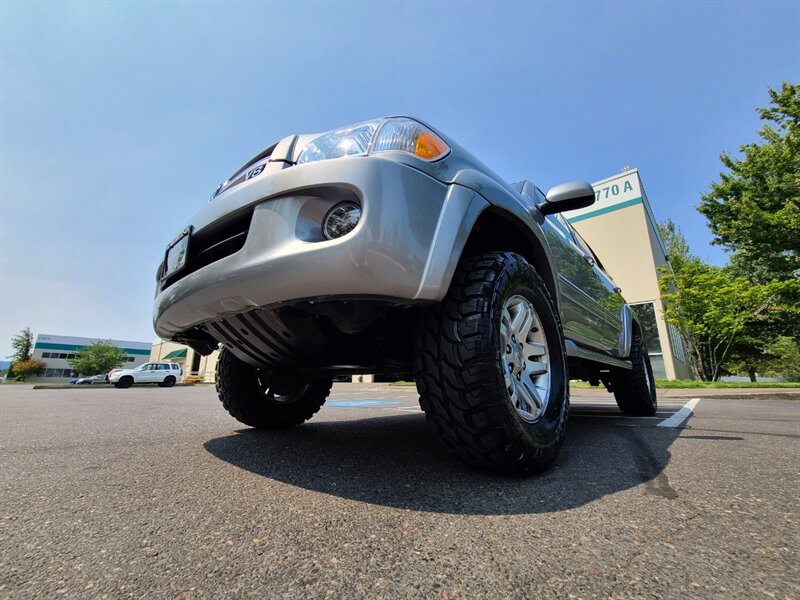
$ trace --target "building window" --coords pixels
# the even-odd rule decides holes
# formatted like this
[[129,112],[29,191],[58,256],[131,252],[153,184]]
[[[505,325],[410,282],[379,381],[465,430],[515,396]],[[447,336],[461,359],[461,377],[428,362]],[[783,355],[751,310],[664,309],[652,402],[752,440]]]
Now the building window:
[[654,378],[659,379],[666,379],[666,372],[665,368],[663,355],[659,354],[649,355],[651,362],[651,366],[653,373]]
[[660,340],[654,306],[652,302],[632,305],[630,306],[636,316],[642,331],[642,336],[649,355],[662,354],[662,348]]
[[42,357],[43,358],[50,358],[50,353],[48,352],[43,352]]
[[649,355],[654,377],[658,379],[662,379],[666,378],[666,374],[662,349],[657,323],[654,304],[651,301],[646,303],[631,305],[631,308],[638,320],[642,333],[643,340]]
[[683,342],[681,337],[676,327],[672,324],[668,324],[668,329],[670,340],[674,355],[677,359],[684,363],[687,363]]
[[44,374],[44,377],[59,378],[64,378],[77,377],[78,375],[77,371],[68,368],[66,369],[61,369],[58,368],[54,369],[47,369]]

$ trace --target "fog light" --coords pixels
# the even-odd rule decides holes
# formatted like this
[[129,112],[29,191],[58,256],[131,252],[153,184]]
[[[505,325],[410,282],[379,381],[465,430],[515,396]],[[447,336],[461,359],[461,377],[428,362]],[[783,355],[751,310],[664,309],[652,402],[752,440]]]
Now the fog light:
[[361,216],[361,208],[356,204],[352,202],[343,202],[333,207],[327,214],[323,222],[323,232],[325,237],[330,240],[341,237],[349,233],[355,228],[359,221]]

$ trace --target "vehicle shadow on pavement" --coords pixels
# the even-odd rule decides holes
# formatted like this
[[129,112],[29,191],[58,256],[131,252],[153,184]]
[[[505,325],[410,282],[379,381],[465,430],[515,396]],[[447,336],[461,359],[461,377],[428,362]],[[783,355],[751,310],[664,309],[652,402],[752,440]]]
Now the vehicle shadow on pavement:
[[506,515],[555,512],[577,507],[611,494],[644,484],[643,492],[664,498],[677,498],[663,471],[670,458],[669,448],[681,430],[633,424],[629,425],[612,424],[613,419],[578,416],[570,422],[567,440],[557,460],[542,474],[528,478],[510,477],[484,472],[465,465],[448,453],[427,425],[423,415],[393,415],[351,421],[311,422],[290,431],[268,432],[247,429],[205,442],[204,447],[215,457],[258,475],[313,491],[383,506],[439,513],[483,515]]

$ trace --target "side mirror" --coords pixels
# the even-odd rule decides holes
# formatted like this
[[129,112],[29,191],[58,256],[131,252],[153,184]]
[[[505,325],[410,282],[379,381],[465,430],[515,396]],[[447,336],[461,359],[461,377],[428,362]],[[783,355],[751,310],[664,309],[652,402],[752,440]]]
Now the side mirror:
[[595,194],[591,185],[587,182],[575,181],[557,185],[549,190],[544,201],[537,207],[544,215],[552,214],[586,207],[592,205],[595,201]]

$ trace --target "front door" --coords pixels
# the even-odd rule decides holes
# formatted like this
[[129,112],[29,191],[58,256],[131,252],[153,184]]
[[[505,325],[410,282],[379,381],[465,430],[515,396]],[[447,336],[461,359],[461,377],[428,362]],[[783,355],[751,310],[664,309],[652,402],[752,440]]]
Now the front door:
[[[595,260],[590,251],[583,249],[574,235],[571,227],[560,213],[545,217],[543,230],[549,246],[556,271],[559,291],[561,299],[562,325],[566,337],[581,345],[604,351],[614,350],[617,341],[609,338],[609,325],[605,305],[609,295],[614,293],[605,280],[599,276],[600,271],[595,266]],[[545,199],[544,193],[527,181],[523,187],[522,196],[536,206],[541,205]]]

